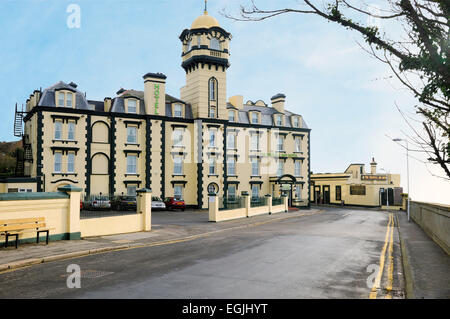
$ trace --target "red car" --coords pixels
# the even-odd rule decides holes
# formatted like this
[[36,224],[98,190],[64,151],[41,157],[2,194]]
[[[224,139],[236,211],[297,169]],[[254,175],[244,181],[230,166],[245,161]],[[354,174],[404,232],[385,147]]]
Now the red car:
[[180,209],[183,211],[185,210],[186,206],[184,200],[180,199],[176,199],[173,197],[166,197],[164,201],[165,204],[167,209],[170,210],[176,209]]

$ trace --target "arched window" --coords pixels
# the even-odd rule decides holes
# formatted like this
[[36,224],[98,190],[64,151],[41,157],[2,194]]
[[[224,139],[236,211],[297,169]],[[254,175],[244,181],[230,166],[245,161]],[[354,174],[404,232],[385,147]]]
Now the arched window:
[[217,101],[217,80],[215,78],[211,78],[209,81],[209,97],[210,101]]
[[211,49],[216,50],[220,50],[220,43],[219,39],[215,38],[211,38],[210,47]]

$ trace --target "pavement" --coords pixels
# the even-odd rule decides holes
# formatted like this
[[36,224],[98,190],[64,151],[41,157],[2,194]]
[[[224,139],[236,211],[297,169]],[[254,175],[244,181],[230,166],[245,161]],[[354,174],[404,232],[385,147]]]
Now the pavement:
[[[155,230],[149,233],[163,231],[160,235],[149,238],[140,233],[89,239],[89,242],[110,244],[115,241],[130,241],[130,248],[43,263],[4,272],[0,274],[0,298],[181,298],[185,299],[222,298],[285,298],[322,298],[326,299],[341,298],[361,299],[372,298],[403,298],[404,290],[400,250],[397,229],[392,222],[392,213],[379,211],[326,208],[322,209],[261,216],[216,224],[204,222],[204,213],[154,215]],[[75,289],[71,269],[80,269],[79,284]],[[158,240],[162,238],[169,240],[168,229],[177,234],[165,244]],[[384,271],[379,267],[381,256],[385,256]],[[371,287],[376,276],[380,283]]]
[[406,212],[397,212],[399,230],[402,246],[403,263],[405,272],[406,284],[406,293],[408,299],[450,299],[450,256],[441,248],[412,220],[408,222]]
[[231,229],[245,228],[257,224],[293,217],[318,213],[319,209],[300,210],[270,215],[264,215],[216,223],[208,222],[208,212],[204,210],[191,210],[170,212],[166,211],[152,211],[152,230],[148,232],[142,232],[87,238],[81,240],[63,241],[54,241],[46,245],[42,242],[38,244],[20,244],[17,250],[12,246],[5,248],[0,248],[0,272],[16,269],[42,263],[71,258],[142,246],[159,245],[198,238]]

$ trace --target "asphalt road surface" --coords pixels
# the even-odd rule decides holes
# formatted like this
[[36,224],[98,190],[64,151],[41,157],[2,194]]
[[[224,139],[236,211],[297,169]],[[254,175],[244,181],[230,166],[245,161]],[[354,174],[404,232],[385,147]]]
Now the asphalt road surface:
[[[402,271],[396,226],[391,228],[389,213],[369,210],[333,209],[325,208],[325,212],[272,222],[247,228],[235,229],[188,241],[158,246],[131,249],[41,264],[0,275],[0,298],[368,298],[403,297]],[[67,267],[72,264],[78,265],[81,270],[80,288],[67,288],[68,275]],[[371,285],[375,282],[379,273],[379,289],[371,289]],[[383,270],[379,272],[380,255],[383,255]],[[391,246],[388,238],[393,239]]]

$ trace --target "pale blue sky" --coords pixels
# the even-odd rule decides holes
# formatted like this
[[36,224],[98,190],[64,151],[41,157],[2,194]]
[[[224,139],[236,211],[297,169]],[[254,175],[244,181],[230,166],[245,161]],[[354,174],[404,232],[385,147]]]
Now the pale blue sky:
[[[402,185],[406,188],[406,163],[403,150],[384,135],[398,136],[407,129],[394,105],[394,101],[407,111],[412,112],[412,100],[399,84],[385,78],[390,75],[387,69],[359,48],[356,41],[363,43],[357,35],[317,17],[292,14],[256,23],[230,21],[218,13],[224,6],[234,11],[244,0],[209,0],[209,11],[233,37],[231,44],[231,66],[228,72],[228,96],[240,94],[247,100],[263,99],[268,104],[272,95],[282,93],[287,94],[287,109],[302,115],[312,131],[312,171],[317,172],[342,172],[351,162],[366,163],[366,171],[372,156],[383,167],[393,173],[402,173]],[[86,91],[88,99],[102,99],[107,96],[113,97],[120,87],[143,90],[142,75],[148,72],[161,72],[167,75],[167,93],[178,97],[180,88],[185,84],[185,75],[181,65],[181,44],[178,37],[185,28],[189,28],[193,20],[203,12],[203,0],[0,0],[0,110],[3,117],[0,127],[0,141],[14,141],[13,131],[14,103],[24,103],[33,90],[50,86],[58,81],[75,82],[81,91]],[[450,202],[445,195],[450,193],[449,183],[431,177],[422,163],[411,159],[411,195],[416,199],[439,202]],[[81,29],[69,29],[66,24],[68,4],[77,3],[81,9]],[[295,5],[295,0],[276,1],[279,7]],[[273,1],[257,0],[262,5],[270,6]]]

